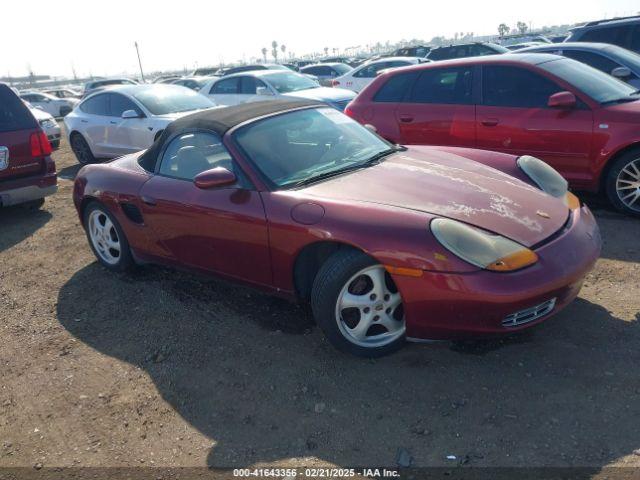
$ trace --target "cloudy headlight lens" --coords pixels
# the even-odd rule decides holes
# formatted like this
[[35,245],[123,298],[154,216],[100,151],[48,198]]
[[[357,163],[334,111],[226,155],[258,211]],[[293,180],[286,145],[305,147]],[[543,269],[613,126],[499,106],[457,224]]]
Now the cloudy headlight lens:
[[457,221],[446,219],[434,219],[431,223],[431,230],[438,241],[448,250],[460,258],[469,263],[481,268],[494,271],[510,271],[517,270],[536,263],[538,258],[535,252],[513,241],[499,235],[492,235]]
[[517,164],[538,187],[546,193],[555,197],[563,199],[566,206],[573,210],[580,207],[580,203],[576,196],[568,191],[568,183],[556,170],[543,161],[535,157],[526,155],[518,158]]

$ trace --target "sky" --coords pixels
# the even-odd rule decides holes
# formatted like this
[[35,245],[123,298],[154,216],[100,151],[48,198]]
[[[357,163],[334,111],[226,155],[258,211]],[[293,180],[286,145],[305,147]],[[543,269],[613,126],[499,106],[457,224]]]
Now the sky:
[[477,35],[494,35],[500,22],[515,27],[516,22],[521,20],[533,26],[568,24],[602,18],[636,14],[640,11],[638,0],[540,0],[515,2],[511,0],[458,0],[443,2],[412,0],[393,2],[378,0],[281,0],[274,2],[249,0],[230,2],[187,0],[181,2],[130,0],[59,0],[54,3],[49,0],[2,0],[1,14],[3,40],[0,47],[0,75],[25,76],[30,68],[34,73],[56,76],[72,76],[74,68],[77,76],[135,74],[139,71],[134,42],[138,42],[143,67],[146,72],[214,65],[261,57],[261,48],[270,48],[272,40],[286,45],[287,51],[299,55],[336,48],[343,48],[415,38],[430,39],[435,36],[452,37],[454,32],[472,32]]

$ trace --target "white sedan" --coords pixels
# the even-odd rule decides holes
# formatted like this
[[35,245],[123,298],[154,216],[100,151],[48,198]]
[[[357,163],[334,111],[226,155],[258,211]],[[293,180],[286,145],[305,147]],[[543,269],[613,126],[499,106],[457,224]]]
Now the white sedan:
[[32,92],[21,92],[20,95],[21,99],[42,110],[48,113],[54,117],[63,117],[73,110],[74,107],[79,103],[79,99],[69,98],[62,99],[50,94],[42,92]]
[[206,84],[200,89],[199,93],[210,98],[218,105],[231,106],[249,102],[276,99],[282,96],[303,98],[324,102],[343,112],[346,105],[356,96],[352,91],[336,88],[321,87],[317,82],[304,75],[291,71],[269,70],[258,70],[230,75],[215,79]]
[[36,108],[28,102],[25,103],[45,133],[53,149],[58,149],[60,144],[61,134],[61,130],[59,125],[53,116],[39,108]]
[[362,90],[383,70],[422,63],[427,60],[415,57],[388,57],[366,62],[343,75],[334,79],[332,82],[333,87],[345,88],[358,93]]
[[91,163],[98,159],[112,158],[148,148],[169,124],[176,119],[199,110],[215,107],[212,101],[187,88],[175,85],[153,84],[140,85],[119,86],[96,92],[83,100],[64,120],[66,133],[71,147],[79,162],[83,164]]

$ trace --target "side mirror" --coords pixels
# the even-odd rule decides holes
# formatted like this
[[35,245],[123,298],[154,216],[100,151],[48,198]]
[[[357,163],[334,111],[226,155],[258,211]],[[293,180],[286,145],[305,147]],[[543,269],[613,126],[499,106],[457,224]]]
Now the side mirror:
[[261,96],[272,96],[273,94],[265,87],[257,87],[256,90],[256,95]]
[[618,68],[615,68],[611,71],[611,75],[617,78],[622,79],[626,79],[630,77],[632,73],[630,69],[626,67],[616,67]]
[[123,112],[121,116],[123,119],[127,119],[140,118],[140,114],[134,110],[127,110]]
[[194,178],[194,182],[195,186],[201,189],[209,189],[231,185],[235,183],[237,179],[234,173],[223,167],[218,167],[202,172]]
[[549,107],[553,108],[570,109],[575,107],[577,102],[575,95],[572,93],[567,91],[563,91],[554,94],[549,97],[548,104]]

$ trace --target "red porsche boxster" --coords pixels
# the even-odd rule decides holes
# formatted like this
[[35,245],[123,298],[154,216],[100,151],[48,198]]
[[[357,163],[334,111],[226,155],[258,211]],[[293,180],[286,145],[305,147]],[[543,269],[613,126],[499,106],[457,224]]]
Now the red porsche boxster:
[[395,350],[407,339],[445,339],[506,334],[535,325],[559,311],[577,296],[582,282],[599,255],[601,243],[598,228],[590,211],[567,189],[567,183],[555,170],[536,158],[448,147],[402,147],[390,144],[345,115],[325,105],[300,99],[254,103],[192,114],[171,124],[150,149],[106,163],[85,166],[75,179],[74,200],[90,244],[100,263],[110,270],[124,270],[138,263],[154,262],[198,269],[311,303],[315,319],[333,345],[342,350],[361,356],[379,356]]

